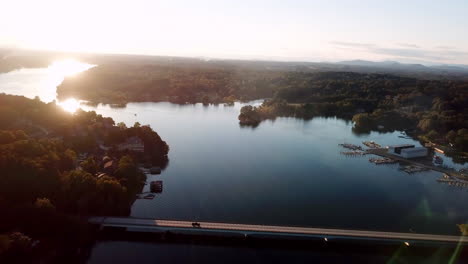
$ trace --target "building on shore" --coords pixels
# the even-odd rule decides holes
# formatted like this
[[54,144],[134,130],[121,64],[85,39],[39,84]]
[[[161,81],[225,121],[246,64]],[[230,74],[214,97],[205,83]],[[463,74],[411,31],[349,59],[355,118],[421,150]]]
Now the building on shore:
[[127,150],[137,152],[144,152],[144,144],[142,140],[138,137],[134,136],[129,138],[123,143],[118,145],[118,150],[120,151]]
[[428,154],[428,149],[424,147],[415,147],[415,145],[409,144],[403,144],[399,145],[396,145],[388,146],[388,153],[394,155],[405,158],[411,158],[426,157]]
[[103,172],[107,174],[111,175],[113,174],[117,167],[117,163],[113,160],[107,160],[103,165]]

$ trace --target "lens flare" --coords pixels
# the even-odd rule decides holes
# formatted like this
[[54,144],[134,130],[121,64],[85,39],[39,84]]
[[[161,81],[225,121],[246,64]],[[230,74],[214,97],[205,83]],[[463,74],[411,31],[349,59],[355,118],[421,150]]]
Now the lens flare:
[[73,98],[70,98],[64,101],[56,103],[66,111],[72,113],[76,112],[80,107],[80,102],[77,100]]

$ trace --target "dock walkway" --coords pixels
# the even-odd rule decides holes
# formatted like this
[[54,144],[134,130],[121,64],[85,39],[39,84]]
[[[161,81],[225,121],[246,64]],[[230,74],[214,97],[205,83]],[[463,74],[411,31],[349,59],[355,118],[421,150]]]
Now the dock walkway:
[[441,167],[429,164],[426,164],[414,159],[408,159],[401,157],[396,156],[388,153],[386,148],[377,148],[375,149],[369,149],[368,148],[367,153],[377,155],[382,157],[389,158],[402,162],[405,162],[414,165],[426,168],[431,170],[438,171],[444,173],[448,174],[447,175],[461,179],[467,179],[462,174],[454,170]]

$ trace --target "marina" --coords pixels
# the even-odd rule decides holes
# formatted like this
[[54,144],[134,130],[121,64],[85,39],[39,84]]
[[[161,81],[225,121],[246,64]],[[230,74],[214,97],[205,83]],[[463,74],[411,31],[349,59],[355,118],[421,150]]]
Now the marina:
[[[377,165],[401,163],[402,165],[399,170],[409,174],[423,172],[431,170],[441,172],[451,179],[443,178],[438,182],[443,182],[452,185],[465,187],[466,183],[462,180],[468,179],[465,169],[458,171],[447,166],[442,166],[443,162],[443,158],[435,154],[432,160],[427,160],[423,159],[429,155],[428,150],[423,147],[415,147],[414,145],[406,144],[390,146],[383,148],[379,144],[374,141],[364,141],[361,143],[370,149],[364,150],[359,145],[344,143],[338,145],[353,151],[341,151],[339,154],[352,157],[358,157],[370,154],[379,156],[382,158],[370,157],[368,161]],[[407,154],[408,150],[416,154]],[[407,153],[403,153],[405,150]]]

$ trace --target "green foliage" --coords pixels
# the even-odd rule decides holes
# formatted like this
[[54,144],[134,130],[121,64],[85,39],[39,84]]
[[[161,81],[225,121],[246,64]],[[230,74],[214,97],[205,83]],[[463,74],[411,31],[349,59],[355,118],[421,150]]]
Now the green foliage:
[[95,156],[89,156],[87,159],[80,163],[81,168],[85,171],[93,175],[97,173],[98,172],[100,168],[94,157]]
[[118,64],[103,64],[93,68],[80,75],[80,78],[66,78],[62,84],[58,87],[57,91],[60,98],[73,97],[84,99],[95,102],[118,104],[135,101],[169,101],[177,103],[189,103],[201,102],[205,104],[214,103],[231,103],[236,99],[246,100],[250,99],[272,97],[277,86],[277,79],[282,73],[259,68],[233,67],[225,67],[216,65],[183,63],[166,63],[140,65],[132,63],[120,63]]
[[373,126],[373,121],[369,114],[367,113],[361,113],[353,116],[352,121],[355,122],[356,126],[366,127],[370,127]]
[[335,116],[355,122],[354,132],[365,133],[378,129],[382,131],[407,130],[412,131],[414,135],[425,135],[429,139],[441,144],[453,143],[457,150],[468,151],[467,139],[468,115],[466,108],[468,104],[468,82],[443,80],[425,80],[381,74],[365,74],[345,72],[327,72],[317,73],[292,71],[279,74],[274,84],[275,95],[273,99],[265,101],[260,107],[244,107],[241,111],[239,118],[241,124],[256,124],[265,119],[273,119],[278,116],[288,116],[308,119],[317,116]]
[[[65,112],[53,103],[48,104],[18,96],[0,94],[0,210],[2,214],[0,221],[1,232],[17,230],[31,237],[54,245],[50,248],[73,247],[81,247],[84,240],[88,239],[88,231],[81,232],[87,225],[72,217],[76,215],[86,216],[91,215],[127,215],[136,193],[141,191],[146,176],[136,167],[136,161],[143,162],[149,157],[163,164],[167,164],[168,145],[148,126],[135,125],[129,129],[125,126],[117,127],[112,119],[103,117],[93,112],[78,111],[73,115]],[[116,173],[99,177],[95,175],[103,169],[99,159],[92,155],[101,155],[99,149],[104,144],[111,145],[110,156],[120,160]],[[5,236],[0,235],[0,263],[7,259],[7,263],[17,260],[17,254],[13,254],[12,248],[20,249],[24,239],[17,235],[12,241],[9,235]],[[133,136],[141,138],[145,144],[145,152],[140,155],[116,150],[118,145]],[[78,164],[78,157],[87,159]],[[29,259],[21,259],[20,262],[30,263]]]
[[437,140],[440,136],[439,133],[436,132],[438,131],[432,130],[426,135],[429,139],[433,140]]
[[37,198],[34,204],[35,207],[39,209],[48,210],[55,210],[55,206],[52,203],[48,198]]

